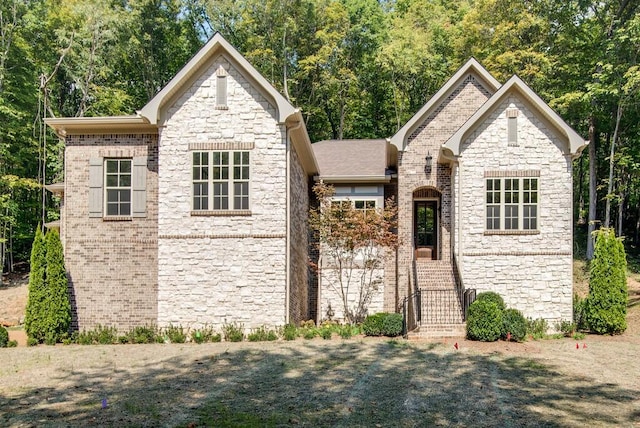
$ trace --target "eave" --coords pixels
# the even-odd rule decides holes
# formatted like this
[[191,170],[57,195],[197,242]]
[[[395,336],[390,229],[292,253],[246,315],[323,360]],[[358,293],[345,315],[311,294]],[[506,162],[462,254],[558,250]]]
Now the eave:
[[158,131],[158,127],[150,123],[142,117],[133,115],[131,116],[86,117],[60,118],[46,118],[45,123],[53,129],[59,137],[63,138],[69,135],[95,134],[156,134]]

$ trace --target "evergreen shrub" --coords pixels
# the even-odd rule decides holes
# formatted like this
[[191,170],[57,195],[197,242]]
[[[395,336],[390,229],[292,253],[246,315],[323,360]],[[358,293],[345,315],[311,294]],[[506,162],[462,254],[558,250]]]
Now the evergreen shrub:
[[367,336],[381,336],[383,333],[383,326],[386,313],[376,313],[366,317],[362,325],[363,333]]
[[402,334],[403,323],[403,319],[402,314],[396,313],[388,313],[384,318],[382,324],[382,335],[390,337],[394,337],[398,336]]
[[621,334],[627,329],[626,319],[628,295],[627,291],[626,270],[627,266],[625,250],[621,239],[615,237],[615,233],[612,229],[604,228],[596,232],[596,239],[593,259],[590,264],[589,295],[586,300],[585,307],[585,318],[589,329],[600,334]]
[[506,308],[506,306],[503,299],[498,293],[489,291],[490,292],[483,292],[478,294],[476,298],[477,301],[490,301],[495,302],[498,306],[500,310],[504,311]]
[[500,337],[503,327],[502,315],[503,311],[498,302],[491,298],[475,300],[470,306],[467,321],[467,335],[468,339],[489,342],[496,341]]
[[8,332],[5,327],[0,325],[0,348],[7,347],[9,340]]
[[527,331],[527,323],[523,314],[518,310],[509,308],[504,310],[502,314],[502,329],[501,338],[505,340],[510,336],[511,341],[521,342],[525,339]]

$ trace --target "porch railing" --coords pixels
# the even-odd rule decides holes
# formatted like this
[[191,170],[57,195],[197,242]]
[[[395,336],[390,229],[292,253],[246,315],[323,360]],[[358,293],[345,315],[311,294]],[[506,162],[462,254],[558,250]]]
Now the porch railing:
[[402,304],[403,323],[402,334],[404,338],[407,338],[408,332],[415,329],[420,323],[422,319],[422,291],[418,290],[409,296],[405,297]]

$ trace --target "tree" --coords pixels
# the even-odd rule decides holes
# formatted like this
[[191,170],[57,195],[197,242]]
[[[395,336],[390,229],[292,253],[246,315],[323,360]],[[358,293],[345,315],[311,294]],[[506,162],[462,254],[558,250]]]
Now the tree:
[[65,268],[62,244],[57,230],[53,229],[48,231],[45,238],[46,256],[46,271],[45,275],[46,293],[46,311],[47,309],[45,332],[45,339],[48,343],[60,341],[65,333],[69,331],[72,316],[68,288],[68,281]]
[[314,186],[313,190],[320,204],[310,212],[310,225],[315,234],[322,261],[314,267],[340,298],[345,319],[351,323],[362,322],[367,315],[368,307],[383,280],[379,272],[384,266],[387,255],[398,247],[398,237],[394,231],[397,227],[397,210],[393,200],[387,200],[384,208],[365,210],[358,209],[348,201],[333,201],[334,188],[320,182]]
[[25,317],[25,329],[28,336],[37,340],[40,342],[44,340],[44,313],[46,309],[46,286],[45,282],[46,264],[46,253],[44,239],[40,225],[36,230],[31,253],[29,282],[28,289],[28,298]]
[[590,268],[589,294],[587,298],[585,309],[586,323],[592,331],[602,334],[619,334],[626,330],[627,289],[626,274],[626,257],[624,247],[620,238],[616,238],[614,229],[603,228],[596,232],[594,255]]

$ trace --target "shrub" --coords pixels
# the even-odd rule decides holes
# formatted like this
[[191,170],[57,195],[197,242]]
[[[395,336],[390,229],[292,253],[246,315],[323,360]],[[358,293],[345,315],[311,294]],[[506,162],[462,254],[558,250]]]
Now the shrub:
[[403,326],[403,319],[402,314],[396,313],[387,313],[383,319],[382,326],[382,335],[390,337],[395,337],[401,335]]
[[184,329],[180,326],[174,326],[170,324],[170,325],[163,330],[169,342],[174,343],[185,343],[187,336],[184,331]]
[[224,340],[231,342],[242,342],[244,339],[244,325],[242,324],[230,323],[232,324],[224,324],[222,328]]
[[555,325],[555,330],[560,332],[566,337],[572,337],[575,333],[577,330],[576,324],[574,322],[563,320]]
[[515,309],[505,309],[502,314],[502,330],[501,337],[506,340],[510,336],[511,341],[521,342],[525,339],[527,331],[527,323],[525,318],[521,312]]
[[205,326],[201,329],[196,329],[191,332],[191,340],[196,343],[217,342],[221,342],[221,334],[215,333],[213,328],[210,326]]
[[265,326],[262,326],[253,330],[247,337],[248,341],[252,342],[263,341],[272,341],[277,340],[277,336],[276,332],[272,330],[268,330]]
[[338,333],[342,339],[348,339],[350,338],[356,334],[358,334],[357,331],[358,331],[357,327],[349,324],[346,324],[338,327]]
[[367,316],[362,324],[362,328],[365,335],[370,336],[381,336],[383,331],[383,323],[387,313],[378,313]]
[[299,329],[299,331],[300,335],[305,339],[309,340],[315,338],[319,333],[318,329],[314,327],[303,327]]
[[25,316],[25,330],[29,338],[35,340],[36,344],[44,340],[45,331],[44,322],[44,318],[46,310],[46,298],[45,279],[46,263],[45,259],[46,253],[44,242],[44,237],[41,231],[41,226],[38,224],[32,246],[30,260],[30,269],[28,291],[28,298]]
[[582,299],[576,294],[574,294],[573,299],[573,322],[575,326],[576,330],[583,330],[588,328],[586,322],[585,311],[586,299]]
[[5,347],[7,346],[9,339],[8,332],[5,327],[0,325],[0,348]]
[[495,341],[500,337],[502,330],[502,314],[503,310],[495,300],[490,298],[486,299],[478,299],[471,304],[469,308],[469,312],[467,320],[467,337],[472,340],[476,340],[488,342]]
[[18,343],[17,340],[11,340],[7,342],[7,347],[17,347]]
[[28,337],[27,342],[27,346],[31,347],[32,346],[36,346],[40,343],[39,342],[36,338],[32,337]]
[[604,228],[596,232],[596,239],[593,259],[590,265],[589,294],[585,306],[585,312],[586,322],[590,330],[602,334],[619,334],[625,331],[627,327],[626,321],[627,303],[628,298],[626,276],[626,255],[621,239],[615,238],[615,233],[612,229]]
[[289,341],[294,340],[296,339],[298,335],[298,331],[295,325],[291,324],[287,324],[282,328],[281,332],[281,336],[282,336],[284,340]]
[[498,306],[500,310],[504,311],[506,308],[503,298],[497,293],[489,291],[490,292],[483,292],[478,294],[476,298],[476,300],[483,301],[490,301],[495,302]]
[[134,344],[139,344],[160,343],[164,342],[163,336],[159,334],[157,327],[153,325],[149,326],[139,326],[135,327],[127,333],[128,342]]
[[48,231],[45,238],[46,256],[46,263],[45,280],[47,296],[46,303],[47,306],[45,320],[46,320],[45,331],[47,341],[58,342],[67,331],[68,333],[71,322],[71,306],[68,289],[68,282],[64,260],[63,249],[58,232],[54,229]]
[[333,325],[329,325],[325,324],[326,325],[321,326],[319,330],[319,334],[323,339],[327,340],[332,338],[332,336],[334,329]]
[[546,320],[542,318],[535,319],[535,320],[531,318],[527,318],[527,334],[536,340],[540,339],[544,339],[547,335],[548,328],[548,324]]

